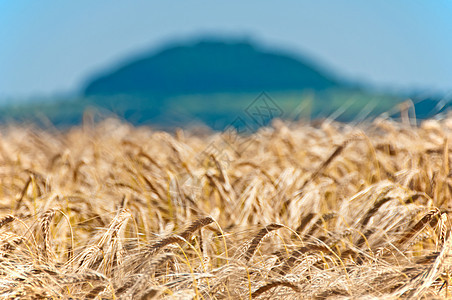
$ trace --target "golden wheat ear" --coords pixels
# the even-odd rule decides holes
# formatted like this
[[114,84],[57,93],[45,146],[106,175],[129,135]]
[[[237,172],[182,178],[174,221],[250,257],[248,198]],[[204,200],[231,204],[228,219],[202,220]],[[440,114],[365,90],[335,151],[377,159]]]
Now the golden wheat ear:
[[49,232],[50,228],[50,224],[55,215],[55,210],[51,209],[43,213],[41,217],[40,224],[41,231],[43,236],[43,254],[45,259],[47,259],[49,254],[50,248],[50,237]]
[[12,215],[7,215],[0,218],[0,228],[1,228],[6,225],[14,221],[15,219],[16,218]]
[[273,223],[266,226],[259,231],[254,237],[251,241],[248,248],[242,257],[244,261],[248,262],[252,257],[255,253],[262,241],[267,235],[273,231],[281,228],[285,226],[275,223]]
[[134,273],[137,273],[143,266],[147,264],[149,259],[156,254],[165,247],[171,244],[188,240],[191,235],[197,230],[214,222],[214,219],[211,217],[205,217],[196,220],[192,223],[179,235],[173,235],[163,238],[159,240],[154,243],[147,245],[143,250],[134,263],[136,265],[134,269]]
[[288,287],[292,289],[295,293],[300,293],[301,291],[300,287],[296,284],[292,283],[288,281],[273,281],[269,283],[260,287],[255,291],[251,294],[251,298],[256,298],[261,295],[273,288],[280,286]]

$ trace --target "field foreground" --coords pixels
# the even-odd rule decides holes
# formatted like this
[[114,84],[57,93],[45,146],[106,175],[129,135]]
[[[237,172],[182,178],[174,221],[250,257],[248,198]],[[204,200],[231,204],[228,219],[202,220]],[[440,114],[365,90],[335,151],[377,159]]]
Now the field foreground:
[[360,128],[326,121],[318,125],[288,124],[278,121],[248,137],[238,136],[233,132],[197,134],[179,131],[174,135],[142,127],[138,128],[110,119],[97,124],[88,123],[66,132],[19,127],[3,127],[0,133],[0,299],[150,299],[155,298],[198,299],[281,299],[361,297],[402,298],[446,298],[452,294],[450,285],[452,240],[450,219],[452,180],[449,143],[452,138],[452,119],[426,121],[417,127],[380,119]]

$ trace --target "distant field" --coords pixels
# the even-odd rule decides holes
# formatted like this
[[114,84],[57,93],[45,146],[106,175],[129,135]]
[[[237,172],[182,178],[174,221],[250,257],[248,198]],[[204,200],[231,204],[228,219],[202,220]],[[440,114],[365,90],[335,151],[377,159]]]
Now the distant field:
[[[148,124],[167,129],[204,124],[216,130],[222,130],[233,122],[239,116],[244,116],[246,108],[250,106],[260,96],[262,92],[248,93],[223,93],[170,96],[118,96],[58,99],[52,98],[31,102],[23,102],[0,106],[0,122],[20,122],[24,121],[42,124],[53,124],[61,128],[78,125],[82,122],[84,112],[91,109],[103,116],[114,115],[135,125]],[[398,97],[375,93],[364,92],[356,90],[334,89],[321,92],[300,91],[270,92],[265,93],[281,110],[281,114],[275,116],[290,120],[326,118],[331,116],[340,121],[355,121],[356,119],[374,117],[395,107],[406,99]]]
[[446,298],[451,296],[450,276],[452,239],[450,218],[452,185],[451,176],[451,159],[452,119],[428,120],[415,128],[405,116],[399,124],[382,118],[356,126],[327,121],[312,125],[303,122],[289,123],[278,121],[247,136],[239,136],[233,131],[218,133],[178,131],[173,135],[146,127],[134,127],[111,118],[98,123],[86,117],[84,124],[63,132],[51,128],[44,130],[25,126],[8,126],[1,129],[0,160],[0,298],[8,299],[314,299],[347,297],[414,298]]

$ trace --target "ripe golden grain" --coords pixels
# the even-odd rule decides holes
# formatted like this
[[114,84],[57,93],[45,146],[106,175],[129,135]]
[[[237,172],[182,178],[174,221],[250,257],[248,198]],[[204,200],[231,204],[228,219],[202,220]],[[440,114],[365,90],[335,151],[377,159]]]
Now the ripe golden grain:
[[[354,127],[329,122],[321,125],[275,123],[275,128],[263,128],[249,137],[241,137],[230,145],[223,135],[214,132],[201,136],[180,130],[175,136],[145,127],[136,128],[113,119],[107,119],[99,123],[73,128],[65,132],[13,126],[2,128],[0,164],[0,292],[0,298],[99,299],[170,299],[174,298],[223,299],[257,298],[288,299],[351,297],[386,298],[447,298],[452,292],[449,282],[452,247],[450,218],[452,189],[450,149],[449,142],[452,138],[452,119],[432,120],[418,127],[385,120]],[[213,145],[218,152],[206,151]]]

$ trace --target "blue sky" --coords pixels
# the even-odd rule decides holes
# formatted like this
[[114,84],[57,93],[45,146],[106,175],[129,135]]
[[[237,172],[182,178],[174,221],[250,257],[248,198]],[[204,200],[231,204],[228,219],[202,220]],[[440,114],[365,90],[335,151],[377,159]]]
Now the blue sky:
[[358,1],[345,0],[325,1],[268,1],[260,0],[238,1],[189,0],[179,1],[127,1],[101,0],[53,1],[47,0],[33,1],[15,0],[11,1],[0,1],[0,97],[25,97],[77,91],[86,78],[134,54],[161,47],[162,43],[174,40],[184,40],[196,36],[217,34],[250,38],[267,47],[280,49],[311,58],[344,78],[393,89],[407,89],[417,88],[448,91],[452,91],[452,0],[426,1],[380,1],[376,0]]

